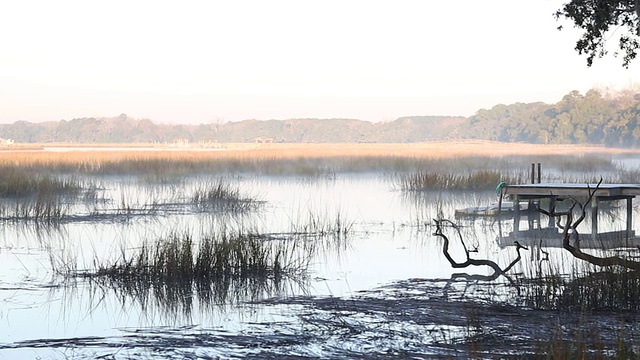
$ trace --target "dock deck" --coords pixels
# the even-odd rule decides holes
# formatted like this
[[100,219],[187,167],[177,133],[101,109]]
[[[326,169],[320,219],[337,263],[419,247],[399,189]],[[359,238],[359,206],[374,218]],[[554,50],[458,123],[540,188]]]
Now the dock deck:
[[604,198],[621,198],[634,197],[640,195],[640,184],[600,184],[570,183],[535,183],[531,184],[505,185],[504,189],[504,195],[511,195],[523,198],[536,198],[565,196],[588,196],[590,192],[597,188],[594,196]]

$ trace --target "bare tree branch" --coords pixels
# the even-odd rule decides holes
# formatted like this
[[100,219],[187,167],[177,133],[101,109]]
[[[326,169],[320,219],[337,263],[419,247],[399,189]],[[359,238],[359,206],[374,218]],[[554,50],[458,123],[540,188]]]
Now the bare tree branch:
[[[620,266],[634,270],[640,270],[640,262],[627,259],[618,256],[602,257],[583,252],[580,248],[580,235],[577,228],[584,220],[586,215],[586,204],[591,203],[595,194],[602,182],[601,178],[595,188],[588,188],[588,197],[584,203],[572,198],[572,204],[568,211],[558,212],[553,207],[550,212],[539,209],[537,210],[549,216],[558,217],[557,224],[563,230],[562,235],[562,240],[563,248],[568,251],[576,258],[586,261],[591,264],[599,266]],[[579,216],[574,220],[574,210],[577,205],[579,209]],[[561,225],[561,217],[565,218],[564,225]],[[571,240],[573,237],[573,243]]]
[[[487,266],[493,270],[493,274],[488,276],[463,274],[453,274],[453,278],[463,278],[473,280],[493,280],[502,275],[506,276],[506,273],[517,263],[521,260],[520,250],[522,249],[529,250],[516,241],[515,244],[516,245],[517,257],[503,270],[498,264],[493,261],[485,259],[474,259],[470,257],[470,252],[467,248],[459,228],[455,223],[447,219],[434,220],[437,229],[433,235],[443,239],[443,253],[453,268],[466,268],[470,266]],[[443,224],[448,224],[455,229],[465,252],[466,260],[462,262],[455,261],[449,252],[450,239],[443,233]]]

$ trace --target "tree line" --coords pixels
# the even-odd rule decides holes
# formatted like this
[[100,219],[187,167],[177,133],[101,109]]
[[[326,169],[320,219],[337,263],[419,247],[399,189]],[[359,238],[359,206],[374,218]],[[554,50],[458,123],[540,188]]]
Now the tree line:
[[505,104],[494,105],[491,109],[481,109],[468,118],[452,116],[416,116],[402,117],[390,122],[376,123],[353,119],[320,119],[248,120],[233,122],[192,125],[182,124],[157,124],[148,119],[132,119],[125,114],[109,118],[82,118],[39,123],[20,121],[10,124],[0,124],[0,138],[11,139],[23,143],[69,142],[84,143],[170,143],[178,140],[192,142],[252,142],[257,138],[268,138],[276,142],[312,143],[377,142],[397,143],[465,139],[479,139],[506,142],[520,142],[544,144],[587,144],[614,147],[640,147],[640,91],[627,90],[616,93],[593,89],[583,95],[573,90],[554,105],[541,102]]
[[609,94],[603,91],[591,89],[584,96],[575,90],[564,96],[561,101],[554,104],[546,104],[541,102],[529,103],[517,103],[509,105],[500,104],[488,109],[479,110],[460,126],[460,133],[462,137],[508,142],[521,142],[545,144],[582,144],[603,145],[611,147],[640,147],[640,93],[629,90],[613,94]]

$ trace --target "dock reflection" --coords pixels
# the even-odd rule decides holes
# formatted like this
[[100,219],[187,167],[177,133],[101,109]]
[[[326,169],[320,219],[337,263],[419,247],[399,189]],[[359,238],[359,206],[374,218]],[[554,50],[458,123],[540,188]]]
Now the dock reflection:
[[[497,242],[501,248],[512,246],[516,240],[523,245],[540,245],[544,247],[554,247],[563,248],[563,230],[556,224],[554,219],[534,211],[521,212],[521,218],[510,218],[497,219],[498,229],[499,227]],[[584,249],[597,249],[640,248],[640,237],[636,235],[635,229],[630,230],[594,231],[584,231],[579,233],[580,239],[580,247]],[[512,231],[503,231],[509,221],[512,223],[508,227]]]

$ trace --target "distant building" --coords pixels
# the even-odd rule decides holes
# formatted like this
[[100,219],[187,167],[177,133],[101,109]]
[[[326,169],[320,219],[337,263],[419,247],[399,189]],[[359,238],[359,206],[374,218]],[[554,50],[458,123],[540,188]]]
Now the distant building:
[[172,145],[172,146],[179,147],[188,147],[190,143],[190,140],[186,138],[177,138],[179,139],[175,139]]
[[273,143],[273,138],[262,137],[258,137],[254,139],[255,144],[256,143]]
[[15,143],[16,142],[12,139],[6,139],[0,138],[0,147],[10,147],[14,145]]
[[219,144],[217,140],[204,140],[199,142],[198,141],[197,147],[204,148],[222,148],[223,146],[224,145]]

